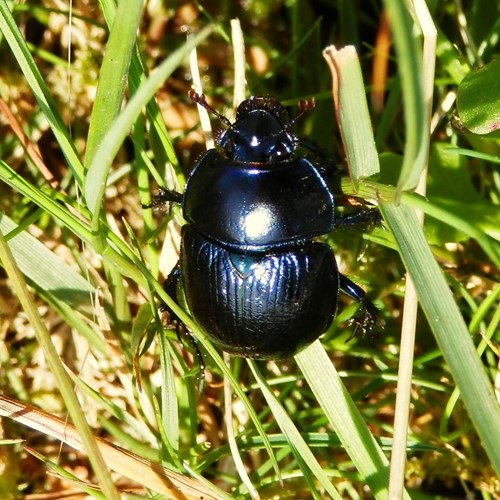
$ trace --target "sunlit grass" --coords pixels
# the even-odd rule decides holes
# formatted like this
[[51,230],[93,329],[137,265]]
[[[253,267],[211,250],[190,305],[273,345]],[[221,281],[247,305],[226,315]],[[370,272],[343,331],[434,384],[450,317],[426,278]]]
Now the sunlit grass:
[[[405,488],[424,497],[498,494],[496,446],[499,426],[493,383],[498,377],[499,213],[498,139],[459,133],[451,125],[450,94],[478,62],[487,63],[498,49],[492,8],[473,1],[462,26],[454,4],[439,4],[431,15],[439,30],[427,199],[404,192],[395,208],[396,188],[411,184],[413,175],[401,173],[402,158],[427,154],[417,127],[411,133],[405,128],[404,113],[417,111],[406,104],[419,73],[400,52],[392,53],[382,103],[369,108],[382,168],[379,180],[361,181],[356,193],[347,177],[342,185],[349,194],[383,202],[388,224],[367,233],[339,231],[329,235],[342,271],[366,288],[380,309],[386,326],[376,338],[352,338],[348,322],[356,309],[343,299],[333,326],[314,347],[294,360],[251,364],[233,357],[229,368],[199,332],[207,366],[205,391],[198,393],[199,370],[188,346],[181,347],[174,330],[163,330],[156,312],[163,278],[177,257],[180,214],[174,210],[171,222],[142,209],[158,184],[180,185],[205,147],[195,106],[186,98],[190,83],[187,53],[196,43],[204,91],[217,110],[226,114],[233,101],[233,63],[230,41],[230,18],[239,16],[246,44],[248,93],[271,94],[293,107],[301,98],[315,96],[318,106],[297,123],[297,131],[325,149],[342,167],[346,162],[333,111],[330,75],[321,53],[326,44],[356,44],[368,93],[377,31],[384,29],[381,8],[371,6],[359,13],[346,1],[333,6],[308,2],[286,4],[250,2],[246,11],[226,1],[209,11],[187,3],[174,8],[151,3],[126,26],[113,25],[114,2],[104,1],[91,10],[85,2],[74,1],[71,13],[59,2],[17,6],[0,0],[0,53],[5,62],[0,69],[0,99],[13,115],[2,114],[0,125],[0,228],[29,287],[22,285],[33,300],[62,362],[73,379],[81,407],[94,434],[137,455],[115,454],[98,444],[117,486],[145,494],[145,487],[169,496],[166,480],[149,480],[150,460],[165,467],[159,472],[187,495],[249,495],[236,469],[224,428],[222,374],[232,379],[233,429],[246,474],[261,497],[383,497],[387,494],[388,464],[391,449],[406,264],[415,279],[423,311],[417,321]],[[19,291],[14,291],[11,270],[2,256],[2,266],[10,275],[0,274],[0,382],[3,396],[37,407],[36,423],[5,421],[4,438],[14,440],[0,449],[9,472],[0,479],[0,498],[43,492],[61,493],[81,487],[72,476],[94,484],[106,484],[89,465],[85,452],[58,446],[68,437],[59,426],[71,414],[55,379],[53,366],[43,355]],[[133,21],[138,23],[137,45],[114,42],[107,29],[135,32]],[[413,218],[413,208],[427,213],[423,234]],[[116,55],[122,63],[115,75],[102,59]],[[68,472],[66,479],[45,472],[56,463]],[[2,399],[0,414],[15,411]],[[188,316],[176,308],[189,327],[197,329]],[[123,86],[124,102],[120,88],[113,88],[114,75]],[[412,74],[400,81],[398,67]],[[412,136],[417,141],[410,152],[405,148]],[[186,31],[202,34],[186,42]],[[119,456],[130,460],[116,469]],[[30,447],[41,460],[28,457]],[[201,31],[210,24],[212,34]]]

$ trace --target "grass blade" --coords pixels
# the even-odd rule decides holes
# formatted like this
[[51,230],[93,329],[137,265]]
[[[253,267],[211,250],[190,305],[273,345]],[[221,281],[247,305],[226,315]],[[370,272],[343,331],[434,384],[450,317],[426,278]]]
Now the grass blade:
[[141,17],[143,0],[134,0],[126,2],[119,2],[109,36],[100,72],[96,96],[92,111],[86,147],[85,166],[90,165],[95,154],[106,133],[119,113],[123,100],[126,82],[131,58],[135,45],[137,31]]
[[403,261],[416,287],[420,303],[461,394],[464,403],[496,472],[500,473],[500,409],[491,384],[482,365],[463,319],[450,291],[442,272],[433,256],[413,210],[403,205],[398,207],[385,204],[382,207],[383,214],[395,237]]
[[249,360],[249,365],[258,383],[260,388],[276,419],[276,421],[287,438],[287,440],[296,458],[302,464],[305,479],[308,480],[307,469],[314,473],[315,476],[320,483],[331,496],[331,498],[340,499],[341,497],[330,481],[312,453],[288,414],[284,409],[258,370],[254,361]]
[[[389,466],[388,461],[366,425],[362,416],[344,386],[337,371],[321,345],[319,340],[304,351],[294,356],[322,408],[333,426],[342,444],[374,496],[380,499],[386,499],[388,494]],[[405,499],[409,497],[405,493]]]
[[353,45],[338,50],[333,46],[329,46],[322,52],[329,66],[333,81],[333,93],[337,118],[344,148],[348,159],[350,176],[357,191],[360,179],[377,174],[380,170],[378,156],[373,135],[359,59]]
[[404,158],[402,169],[398,183],[398,192],[415,188],[419,181],[421,173],[425,167],[427,159],[428,145],[429,140],[427,114],[423,93],[421,56],[417,48],[410,17],[404,2],[397,0],[386,0],[385,4],[388,12],[396,50],[403,95],[405,117],[406,135]]
[[79,155],[59,112],[55,101],[49,91],[45,82],[13,17],[5,0],[0,0],[0,30],[8,43],[32,91],[58,142],[78,185],[81,186],[83,182],[83,167]]
[[149,79],[142,84],[106,134],[94,156],[90,165],[85,184],[85,196],[90,210],[93,214],[93,231],[97,231],[100,214],[99,208],[103,198],[107,178],[114,158],[134,123],[144,107],[167,77],[175,70],[192,49],[211,33],[210,27],[203,30],[187,42],[160,65]]
[[50,334],[41,318],[28,290],[25,280],[16,263],[9,247],[2,233],[0,231],[0,259],[14,289],[36,333],[38,341],[43,348],[47,361],[56,380],[60,391],[72,420],[80,435],[99,483],[106,497],[112,499],[120,499],[111,477],[110,473],[99,450],[76,395],[71,382],[52,342]]
[[[20,270],[38,287],[60,299],[64,299],[65,302],[76,310],[90,314],[92,310],[92,297],[96,291],[94,287],[76,271],[68,265],[58,256],[37,239],[26,231],[21,231],[9,239],[9,246],[15,257]],[[19,228],[8,216],[0,214],[0,231],[7,236],[13,231],[17,232]]]

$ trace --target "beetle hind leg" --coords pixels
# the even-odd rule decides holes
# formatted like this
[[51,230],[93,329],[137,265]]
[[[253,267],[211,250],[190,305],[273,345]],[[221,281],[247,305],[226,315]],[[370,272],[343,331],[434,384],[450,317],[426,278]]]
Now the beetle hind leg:
[[352,321],[355,325],[355,328],[351,338],[355,336],[360,329],[363,335],[372,334],[376,331],[377,320],[379,315],[379,310],[367,296],[365,291],[351,280],[340,273],[340,289],[347,295],[356,301],[360,304],[360,312],[354,317]]
[[[177,293],[180,277],[181,279],[181,266],[179,260],[168,276],[163,285],[164,290],[172,299],[177,300]],[[160,308],[161,313],[166,312],[170,315],[170,322],[179,321],[179,319],[168,306],[167,304],[163,303]]]
[[[202,393],[205,379],[205,371],[206,367],[203,355],[195,338],[176,314],[169,308],[167,304],[163,303],[160,308],[161,313],[169,314],[167,324],[174,326],[177,338],[182,347],[186,345],[186,340],[191,349],[196,360],[194,366],[198,365],[199,370],[198,385],[200,393]],[[181,274],[181,264],[179,260],[163,284],[163,288],[168,295],[173,299],[177,301],[178,292],[180,284]]]
[[176,332],[179,343],[185,348],[187,343],[194,357],[193,368],[198,368],[199,372],[197,376],[198,388],[200,395],[203,391],[205,382],[205,376],[206,364],[202,352],[196,339],[187,328],[184,323],[177,320],[176,325]]

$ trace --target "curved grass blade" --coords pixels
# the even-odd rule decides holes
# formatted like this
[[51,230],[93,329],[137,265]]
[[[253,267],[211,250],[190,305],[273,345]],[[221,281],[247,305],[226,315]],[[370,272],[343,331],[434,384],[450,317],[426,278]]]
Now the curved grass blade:
[[[93,213],[92,228],[94,236],[99,232],[100,207],[104,194],[107,178],[114,158],[143,108],[154,95],[157,90],[168,76],[174,71],[194,47],[211,33],[211,28],[207,27],[187,42],[160,65],[148,80],[142,84],[106,134],[95,154],[90,165],[85,183],[85,195],[89,210]],[[98,242],[98,251],[103,249],[103,245]]]
[[388,12],[396,50],[402,89],[404,105],[406,133],[404,160],[398,183],[398,198],[403,190],[413,190],[417,185],[427,160],[429,136],[427,115],[423,92],[422,71],[421,57],[414,38],[412,22],[405,3],[398,0],[384,0]]

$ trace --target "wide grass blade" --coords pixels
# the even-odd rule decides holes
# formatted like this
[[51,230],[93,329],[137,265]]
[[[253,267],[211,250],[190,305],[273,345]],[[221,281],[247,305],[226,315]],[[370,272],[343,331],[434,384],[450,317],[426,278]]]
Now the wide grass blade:
[[420,303],[445,359],[460,391],[464,403],[496,472],[500,474],[500,407],[495,396],[491,382],[488,378],[463,319],[442,272],[434,258],[413,210],[403,205],[398,207],[383,203],[381,209],[398,245],[401,257],[415,285]]
[[[335,430],[343,446],[361,475],[361,480],[366,482],[375,498],[386,499],[388,494],[389,464],[387,459],[365,423],[362,416],[346,389],[339,375],[320,342],[317,341],[304,351],[294,356],[318,401]],[[406,492],[404,498],[409,498]]]
[[[92,296],[96,293],[96,289],[80,274],[70,266],[65,263],[62,258],[49,249],[35,237],[26,231],[20,229],[8,216],[0,214],[0,231],[5,234],[12,252],[15,256],[17,264],[24,275],[32,281],[40,289],[60,299],[75,309],[90,316],[92,312]],[[17,232],[10,237],[10,233]]]
[[329,66],[333,81],[333,93],[336,113],[343,144],[348,162],[350,176],[356,191],[359,185],[359,180],[379,173],[380,169],[366,98],[365,90],[358,56],[355,47],[349,46],[338,50],[333,46],[329,46],[322,52]]
[[0,231],[0,259],[15,292],[36,333],[39,342],[43,349],[47,362],[56,381],[69,413],[78,431],[99,483],[107,499],[120,499],[104,460],[97,446],[89,425],[75,393],[70,379],[66,372],[64,367],[52,342],[51,336],[38,312],[37,308],[29,292],[23,275],[17,265],[3,234]]

